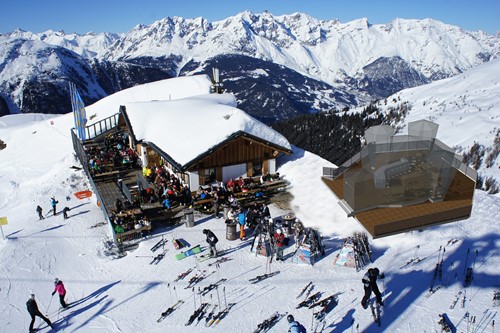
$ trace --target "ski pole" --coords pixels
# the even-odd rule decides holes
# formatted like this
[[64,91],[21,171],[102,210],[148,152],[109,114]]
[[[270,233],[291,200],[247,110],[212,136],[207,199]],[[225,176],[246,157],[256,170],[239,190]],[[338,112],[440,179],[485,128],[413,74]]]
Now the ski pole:
[[167,286],[169,290],[170,300],[171,303],[172,301],[172,292],[170,287],[170,283],[168,283]]
[[193,256],[195,261],[195,266],[198,271],[200,270],[198,259],[196,255]]
[[382,278],[383,290],[383,298],[385,298],[385,294],[386,290],[385,285],[385,274],[383,280]]
[[175,298],[178,300],[179,299],[177,294],[176,287],[175,285],[173,288],[174,290]]
[[220,309],[222,309],[221,306],[219,291],[219,289],[217,285],[216,287],[217,294],[218,300],[218,304]]
[[54,295],[52,294],[48,305],[46,311],[47,316],[48,314],[48,313],[52,300]]
[[196,300],[195,289],[196,288],[192,287],[193,296],[194,306],[194,311],[196,311]]
[[312,312],[311,323],[311,332],[314,332],[314,308],[312,308]]
[[223,290],[224,302],[226,309],[227,307],[227,303],[226,294],[225,287],[224,285]]
[[412,267],[414,265],[418,257],[418,253],[420,248],[420,245],[416,245],[418,246],[416,247],[412,263]]

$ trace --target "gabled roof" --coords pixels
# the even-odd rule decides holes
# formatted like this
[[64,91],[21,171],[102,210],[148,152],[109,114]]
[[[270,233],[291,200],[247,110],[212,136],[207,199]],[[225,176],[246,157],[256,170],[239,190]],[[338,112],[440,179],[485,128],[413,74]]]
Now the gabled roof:
[[179,166],[183,166],[202,156],[227,140],[236,136],[247,135],[284,151],[291,152],[291,147],[286,138],[277,132],[236,107],[236,100],[234,96],[229,94],[207,94],[169,101],[157,101],[126,103],[124,109],[132,130],[135,140],[154,144],[161,151],[166,152],[171,159],[171,163]]

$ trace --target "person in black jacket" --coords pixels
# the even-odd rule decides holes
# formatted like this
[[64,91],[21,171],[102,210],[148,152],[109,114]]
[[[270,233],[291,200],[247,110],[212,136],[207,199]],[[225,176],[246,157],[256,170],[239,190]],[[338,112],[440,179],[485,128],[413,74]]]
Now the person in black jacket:
[[52,325],[51,321],[44,316],[39,310],[37,304],[35,300],[35,295],[31,293],[30,299],[26,302],[27,309],[31,316],[31,320],[29,328],[29,332],[32,333],[36,331],[33,328],[33,326],[35,321],[35,317],[37,316],[41,318],[52,328],[54,328]]
[[44,219],[43,213],[43,209],[38,205],[36,209],[37,213],[38,213],[39,219],[40,220]]
[[364,285],[364,289],[365,293],[363,298],[360,304],[366,309],[368,305],[367,303],[370,296],[372,292],[375,294],[378,305],[384,306],[383,305],[382,297],[377,285],[377,278],[384,279],[384,273],[380,274],[379,268],[370,268],[365,274],[362,279]]
[[70,208],[66,206],[63,210],[62,213],[63,211],[63,217],[64,219],[68,219],[68,211],[70,211]]
[[209,244],[210,248],[210,256],[213,257],[217,257],[216,243],[218,242],[218,238],[216,236],[212,231],[208,229],[204,229],[203,232],[206,236],[206,242]]

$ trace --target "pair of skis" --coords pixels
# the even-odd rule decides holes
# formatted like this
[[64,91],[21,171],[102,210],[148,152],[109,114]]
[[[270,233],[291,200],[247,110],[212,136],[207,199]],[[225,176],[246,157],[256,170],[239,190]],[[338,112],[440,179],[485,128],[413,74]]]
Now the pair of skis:
[[301,308],[302,307],[309,307],[315,303],[319,300],[321,296],[321,292],[318,292],[308,297],[306,295],[306,299],[298,304],[296,308],[297,309]]
[[[338,304],[337,297],[338,294],[334,294],[308,306],[313,309],[313,314],[311,327],[311,331],[315,333],[322,333],[326,326],[326,314],[330,311]],[[315,313],[313,308],[320,307],[320,310]]]
[[254,284],[258,283],[264,280],[274,276],[280,273],[280,271],[276,271],[274,272],[268,273],[261,275],[258,276],[254,278],[247,280],[253,284]]
[[177,309],[184,303],[184,300],[178,300],[177,302],[170,307],[165,310],[165,311],[161,313],[161,315],[157,321],[159,323],[162,321]]
[[179,274],[178,276],[174,281],[174,282],[178,282],[178,281],[182,280],[193,271],[193,268],[189,268],[188,270],[184,272]]
[[216,265],[232,260],[232,258],[223,257],[219,259],[214,262],[213,262],[207,265],[210,267]]
[[210,304],[206,303],[201,303],[200,305],[193,313],[189,318],[185,325],[186,326],[188,326],[192,324],[197,318],[203,314],[206,308]]
[[263,322],[259,323],[256,329],[253,333],[260,333],[267,332],[278,323],[281,319],[287,315],[287,312],[283,313],[275,312],[274,314],[269,317],[269,318],[264,320]]
[[381,307],[378,303],[378,302],[375,301],[370,303],[370,308],[373,319],[375,323],[379,326],[381,326]]
[[[297,297],[298,298],[299,298],[303,295],[309,290],[309,294],[311,289],[312,290],[314,287],[314,286],[312,281],[308,283],[301,291]],[[308,295],[307,293],[306,297],[306,299]]]
[[165,249],[163,252],[153,257],[152,261],[149,263],[152,264],[157,265],[165,256],[168,251],[168,249]]
[[224,319],[227,316],[231,309],[232,308],[237,304],[235,303],[229,303],[226,307],[226,308],[220,311],[215,315],[210,320],[208,323],[208,327],[212,327],[218,325],[220,321]]
[[161,247],[163,248],[165,244],[166,244],[168,240],[163,238],[162,236],[162,239],[158,241],[155,245],[152,246],[150,250],[153,252],[154,252],[160,248]]
[[183,289],[188,289],[192,287],[212,274],[216,272],[215,271],[211,273],[207,274],[205,270],[200,272],[199,272],[189,280],[188,285]]
[[163,252],[155,256],[153,255],[147,255],[145,256],[141,255],[137,255],[135,256],[136,258],[141,257],[152,258],[152,261],[148,264],[152,265],[153,264],[157,265],[165,256],[168,251],[168,249],[165,249]]
[[[450,304],[450,310],[455,308],[456,305],[460,299],[461,296],[463,292],[465,291],[461,290],[455,295],[454,301],[453,299],[451,306]],[[464,295],[464,300],[465,298],[465,293]]]
[[436,264],[431,281],[429,288],[429,291],[426,296],[427,298],[429,297],[437,291],[442,286],[435,287],[435,283],[437,279],[442,280],[442,268],[444,255],[446,251],[444,247],[441,245],[438,251],[438,258]]
[[216,282],[204,287],[199,293],[200,294],[203,296],[207,295],[207,294],[213,290],[213,289],[218,288],[221,283],[226,281],[228,279],[223,278]]

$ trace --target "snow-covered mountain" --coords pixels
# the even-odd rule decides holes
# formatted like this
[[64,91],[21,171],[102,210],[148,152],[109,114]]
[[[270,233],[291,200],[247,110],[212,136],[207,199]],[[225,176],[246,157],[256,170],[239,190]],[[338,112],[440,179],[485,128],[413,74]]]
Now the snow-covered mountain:
[[[243,109],[254,115],[255,111],[271,105],[281,106],[267,111],[269,115],[257,115],[258,118],[278,119],[308,112],[355,105],[387,96],[402,89],[416,86],[438,79],[452,76],[499,57],[500,51],[500,38],[480,31],[472,32],[431,19],[419,20],[397,19],[387,24],[371,25],[366,18],[344,23],[334,20],[318,20],[302,13],[274,16],[267,12],[256,14],[247,11],[217,22],[209,22],[203,18],[189,19],[178,17],[160,19],[150,25],[138,25],[128,32],[120,35],[107,33],[78,35],[51,31],[35,33],[18,30],[0,37],[0,94],[9,106],[18,106],[13,111],[28,112],[19,94],[13,96],[11,91],[25,91],[24,83],[34,81],[48,72],[41,69],[27,76],[11,64],[22,58],[30,64],[28,51],[19,53],[14,46],[37,42],[48,49],[61,48],[73,51],[77,62],[136,65],[130,68],[141,77],[149,75],[150,69],[156,69],[160,78],[197,73],[209,73],[212,65],[217,64],[221,70],[222,78],[232,82],[226,87],[242,101],[252,100]],[[112,81],[105,88],[92,71],[87,73],[91,80],[76,80],[86,99],[91,102],[127,86],[114,80],[113,65],[95,68],[89,65],[94,70],[99,71]],[[261,79],[278,76],[275,72],[276,64],[300,79],[290,82],[278,79],[260,84]],[[245,70],[236,77],[225,68],[236,64],[246,65]],[[301,85],[306,80],[318,82],[304,90]],[[61,78],[56,71],[48,71],[54,78]],[[97,82],[102,91],[92,86]],[[72,79],[72,74],[63,79]],[[60,87],[65,93],[67,88]]]

